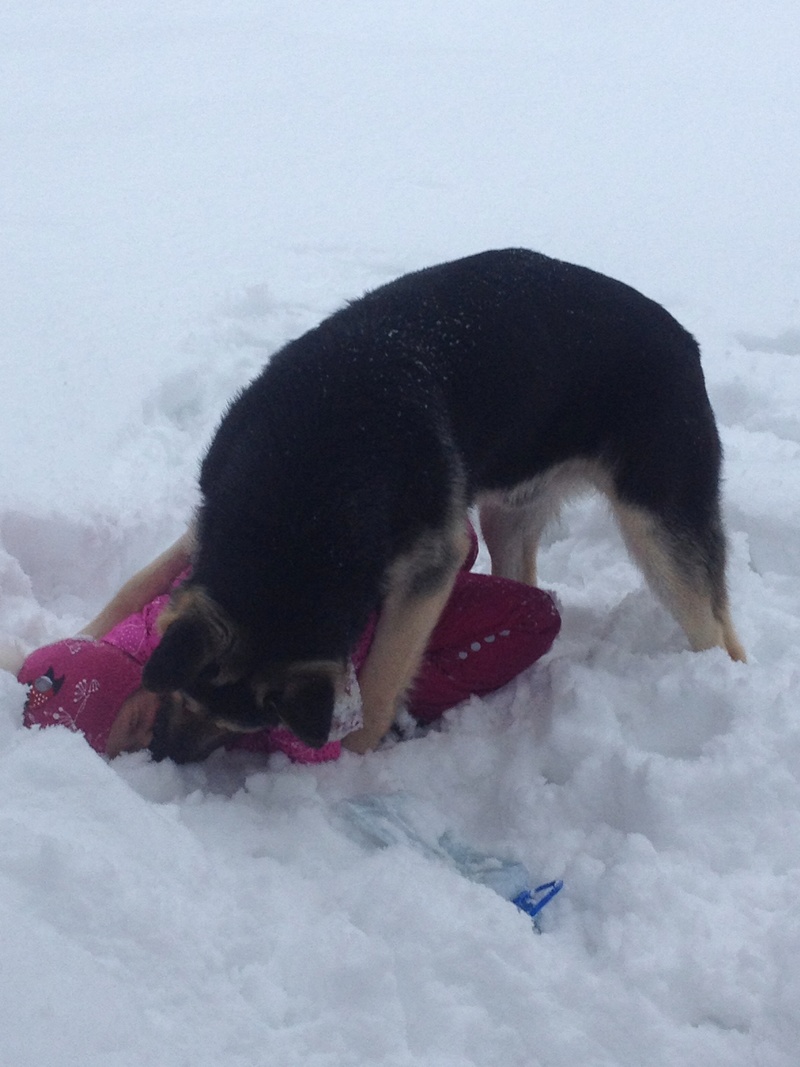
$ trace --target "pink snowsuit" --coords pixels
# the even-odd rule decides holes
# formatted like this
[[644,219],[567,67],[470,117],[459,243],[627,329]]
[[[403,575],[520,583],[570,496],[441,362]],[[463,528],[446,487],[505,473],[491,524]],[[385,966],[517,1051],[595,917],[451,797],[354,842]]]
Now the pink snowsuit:
[[[444,610],[432,634],[417,677],[408,696],[408,711],[419,721],[427,724],[472,695],[484,695],[506,684],[548,651],[560,629],[561,620],[552,597],[542,590],[498,577],[470,573],[478,552],[477,536],[470,526],[472,546]],[[140,611],[115,626],[102,640],[118,647],[144,665],[160,638],[155,624],[169,597],[165,595],[155,598]],[[335,740],[316,750],[303,745],[287,728],[279,727],[257,733],[237,736],[228,747],[264,752],[282,751],[297,762],[317,762],[339,758],[342,743]],[[351,657],[358,676],[368,653],[377,620],[372,618]]]

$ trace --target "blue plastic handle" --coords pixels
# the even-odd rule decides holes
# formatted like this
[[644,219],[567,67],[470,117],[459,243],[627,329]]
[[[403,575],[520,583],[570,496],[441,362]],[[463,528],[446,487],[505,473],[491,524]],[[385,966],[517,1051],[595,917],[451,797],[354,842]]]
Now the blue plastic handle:
[[513,898],[512,903],[519,909],[534,919],[541,911],[563,888],[563,880],[556,880],[539,886],[532,890],[526,889]]

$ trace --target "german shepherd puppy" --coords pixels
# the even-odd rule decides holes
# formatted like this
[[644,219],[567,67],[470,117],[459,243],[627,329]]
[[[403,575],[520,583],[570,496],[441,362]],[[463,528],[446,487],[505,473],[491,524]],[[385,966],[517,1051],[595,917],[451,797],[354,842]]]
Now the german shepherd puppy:
[[160,644],[145,667],[144,684],[154,692],[181,691],[187,702],[166,702],[152,747],[154,755],[190,760],[234,731],[256,731],[281,721],[312,747],[325,743],[348,656],[372,612],[381,610],[375,638],[360,677],[365,727],[349,740],[359,752],[374,746],[389,728],[464,558],[466,510],[476,501],[494,573],[535,584],[537,544],[564,494],[586,484],[606,494],[631,554],[696,651],[721,646],[737,661],[745,657],[730,620],[725,576],[726,549],[720,514],[720,441],[704,384],[697,342],[662,307],[626,285],[587,269],[522,249],[487,252],[406,275],[347,305],[275,354],[263,371],[231,404],[203,461],[193,576],[175,594]]

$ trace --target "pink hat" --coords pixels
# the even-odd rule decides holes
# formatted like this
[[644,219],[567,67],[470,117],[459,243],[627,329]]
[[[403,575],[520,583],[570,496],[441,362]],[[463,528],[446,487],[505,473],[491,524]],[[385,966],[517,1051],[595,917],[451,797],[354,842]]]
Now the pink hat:
[[26,726],[63,725],[74,731],[82,732],[94,750],[104,754],[112,726],[123,703],[141,684],[142,666],[124,651],[108,643],[87,638],[75,638],[63,640],[35,651],[26,659],[17,678],[30,687],[23,718]]

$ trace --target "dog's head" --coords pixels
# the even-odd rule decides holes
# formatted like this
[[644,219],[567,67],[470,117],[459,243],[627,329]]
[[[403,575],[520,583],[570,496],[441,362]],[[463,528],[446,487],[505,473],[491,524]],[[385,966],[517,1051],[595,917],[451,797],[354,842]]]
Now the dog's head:
[[188,583],[175,593],[172,601],[159,620],[163,638],[144,667],[143,684],[150,691],[174,696],[162,701],[155,727],[151,751],[156,759],[169,757],[180,763],[203,758],[233,734],[255,732],[283,723],[302,741],[311,747],[320,747],[328,741],[337,693],[343,682],[346,664],[333,660],[304,660],[280,663],[270,658],[270,649],[256,651],[253,638],[235,624],[221,606],[200,587]]

